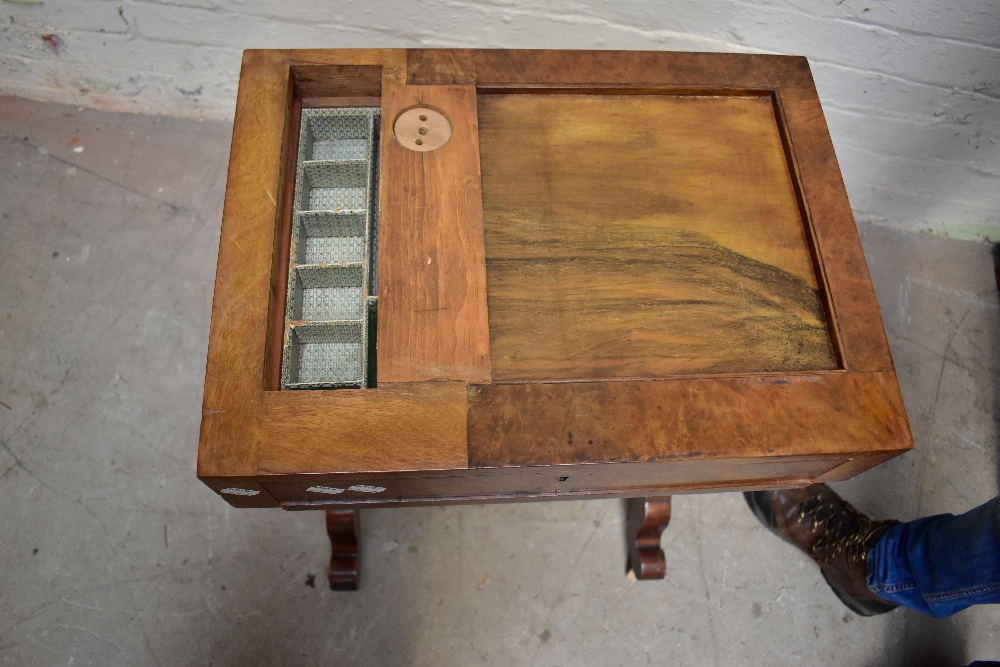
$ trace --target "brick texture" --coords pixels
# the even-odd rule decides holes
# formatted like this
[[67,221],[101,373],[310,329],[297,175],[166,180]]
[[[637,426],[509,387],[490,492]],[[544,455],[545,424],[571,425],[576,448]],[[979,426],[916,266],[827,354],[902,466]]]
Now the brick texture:
[[254,0],[48,0],[34,4],[4,2],[0,30],[0,93],[103,109],[210,119],[232,118],[242,48],[280,47],[469,47],[685,50],[793,53],[810,58],[857,219],[909,230],[928,230],[957,237],[1000,241],[1000,72],[1000,15],[993,0],[961,0],[955,4],[926,0],[845,0],[836,4],[820,0],[712,0],[665,3],[658,0],[582,0],[559,7],[541,0],[375,0],[347,3],[301,0],[276,3]]

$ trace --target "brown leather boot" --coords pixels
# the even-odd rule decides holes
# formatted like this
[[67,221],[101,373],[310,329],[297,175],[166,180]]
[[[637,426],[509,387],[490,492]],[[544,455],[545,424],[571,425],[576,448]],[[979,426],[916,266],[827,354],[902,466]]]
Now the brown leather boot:
[[824,484],[815,484],[805,488],[747,492],[743,493],[747,502],[759,520],[773,532],[797,547],[819,564],[823,576],[840,600],[855,613],[865,617],[889,612],[897,606],[878,597],[867,587],[866,556],[878,540],[896,521],[873,521],[856,510]]

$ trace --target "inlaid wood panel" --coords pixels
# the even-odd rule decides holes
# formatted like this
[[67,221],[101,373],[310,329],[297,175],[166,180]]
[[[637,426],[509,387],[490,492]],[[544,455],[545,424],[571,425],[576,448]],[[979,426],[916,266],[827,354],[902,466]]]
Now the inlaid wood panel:
[[833,369],[838,367],[805,224],[789,170],[771,96],[617,95],[480,95],[479,114],[491,353],[494,381],[653,377],[681,374]]

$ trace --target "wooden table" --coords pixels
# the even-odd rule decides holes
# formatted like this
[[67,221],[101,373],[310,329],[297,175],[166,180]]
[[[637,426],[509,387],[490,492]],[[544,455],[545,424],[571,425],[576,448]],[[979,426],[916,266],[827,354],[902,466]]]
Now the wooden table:
[[[368,49],[245,51],[238,97],[211,326],[197,476],[234,506],[326,510],[334,548],[330,583],[343,588],[357,585],[353,511],[363,507],[617,497],[632,498],[632,568],[639,577],[663,576],[659,539],[673,493],[787,486],[846,479],[911,448],[911,436],[861,246],[807,61],[801,57],[696,53]],[[379,107],[377,322],[368,388],[280,390],[300,110],[325,107]],[[436,110],[450,122],[451,137],[435,151],[411,150],[397,141],[392,124],[412,107]]]

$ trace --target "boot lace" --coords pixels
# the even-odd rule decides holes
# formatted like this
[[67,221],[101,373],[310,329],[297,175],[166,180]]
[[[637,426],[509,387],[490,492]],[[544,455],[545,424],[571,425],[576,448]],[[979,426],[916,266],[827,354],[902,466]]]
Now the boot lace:
[[801,506],[797,521],[808,522],[812,531],[820,534],[809,547],[815,559],[820,562],[829,562],[843,552],[849,562],[860,562],[867,556],[869,538],[877,527],[868,517],[858,512],[845,500],[840,508],[824,503],[817,497],[812,497]]

